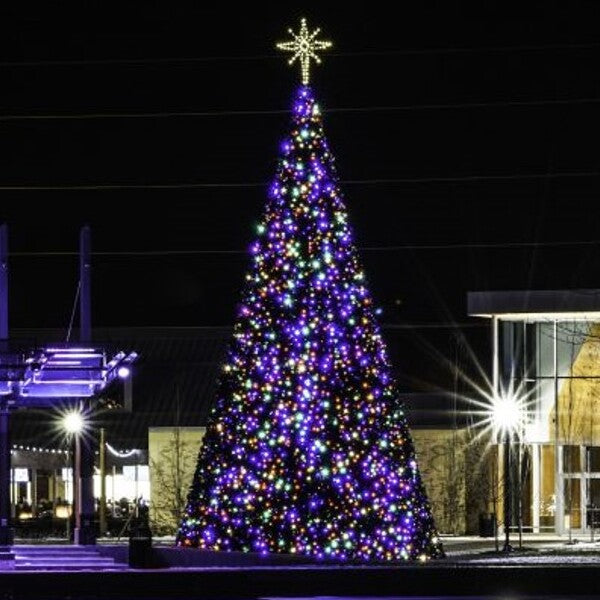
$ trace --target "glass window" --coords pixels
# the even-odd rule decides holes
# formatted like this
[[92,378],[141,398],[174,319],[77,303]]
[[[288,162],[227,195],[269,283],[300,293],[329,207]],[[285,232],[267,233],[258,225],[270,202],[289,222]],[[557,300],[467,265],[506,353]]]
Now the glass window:
[[580,447],[572,445],[563,446],[563,473],[577,473],[581,472],[581,460]]
[[572,374],[579,377],[595,377],[600,375],[600,324],[588,322],[561,322],[557,323],[559,373],[563,376],[568,376]]
[[536,344],[536,375],[545,377],[554,375],[554,325],[551,323],[538,323],[537,327]]
[[540,524],[544,526],[554,526],[555,502],[555,480],[554,445],[542,445],[540,449],[541,450],[540,481]]
[[590,472],[600,472],[600,447],[587,447],[587,462],[588,460],[587,469]]
[[588,509],[587,516],[587,521],[588,527],[592,526],[597,529],[600,525],[600,479],[594,479],[588,479],[588,488],[587,509]]
[[578,530],[581,526],[581,482],[579,478],[564,479],[564,510],[565,520],[564,525],[566,529],[572,528]]

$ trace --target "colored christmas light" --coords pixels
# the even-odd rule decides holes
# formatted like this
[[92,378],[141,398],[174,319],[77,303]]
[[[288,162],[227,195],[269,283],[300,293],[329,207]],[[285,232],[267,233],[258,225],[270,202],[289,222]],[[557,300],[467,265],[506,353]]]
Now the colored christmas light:
[[294,102],[290,135],[284,140],[279,164],[263,217],[250,250],[251,261],[229,350],[177,540],[178,545],[217,550],[300,554],[343,561],[386,562],[429,559],[442,553],[387,353],[353,239],[332,156],[323,131],[321,113],[309,86],[300,86]]

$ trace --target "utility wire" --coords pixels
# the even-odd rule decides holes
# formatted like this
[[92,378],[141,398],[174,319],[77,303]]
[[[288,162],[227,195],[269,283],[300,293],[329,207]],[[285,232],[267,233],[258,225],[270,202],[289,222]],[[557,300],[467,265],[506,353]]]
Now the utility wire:
[[[282,109],[265,110],[184,111],[167,111],[135,113],[131,112],[68,113],[44,114],[14,114],[0,115],[0,121],[73,120],[118,119],[182,118],[232,117],[243,116],[265,116],[289,114],[290,110]],[[340,113],[360,113],[393,112],[428,110],[468,109],[489,108],[507,108],[596,104],[600,104],[600,98],[593,97],[589,98],[544,99],[538,100],[515,100],[488,102],[479,102],[428,104],[330,108],[322,112],[331,114]]]
[[81,287],[81,280],[78,280],[75,296],[72,309],[68,327],[66,338],[65,342],[69,342],[71,335],[77,307],[77,303],[80,295]]
[[[86,59],[1,61],[0,67],[12,68],[17,67],[56,66],[86,66],[124,64],[129,65],[220,62],[227,61],[238,61],[243,62],[265,60],[281,60],[281,56],[273,53],[268,54],[242,55],[225,55],[193,57],[122,58]],[[390,50],[371,50],[348,52],[331,52],[327,54],[328,58],[333,57],[367,57],[371,56],[380,57],[384,56],[466,54],[517,52],[532,52],[550,50],[592,49],[600,47],[599,43],[591,42],[589,43],[574,43],[503,46],[448,48],[437,48]]]
[[[528,242],[500,242],[484,243],[442,244],[408,245],[368,246],[357,248],[363,252],[377,252],[413,250],[446,250],[469,249],[512,249],[534,247],[592,246],[600,244],[600,240],[589,240],[583,241]],[[103,251],[93,251],[92,256],[170,256],[203,255],[211,254],[216,255],[247,255],[247,250],[221,249],[195,249],[193,250],[143,250],[131,251],[127,250]],[[19,251],[10,253],[11,257],[43,257],[78,256],[79,252],[73,251]]]
[[[389,178],[357,179],[340,180],[340,185],[391,185],[421,183],[456,183],[494,181],[510,181],[567,178],[575,178],[596,177],[600,175],[600,171],[567,171],[563,172],[525,173],[453,176],[445,177]],[[85,191],[108,190],[147,189],[215,189],[256,188],[269,186],[267,182],[184,182],[177,183],[87,184],[25,185],[0,185],[0,191],[49,191],[62,190]]]

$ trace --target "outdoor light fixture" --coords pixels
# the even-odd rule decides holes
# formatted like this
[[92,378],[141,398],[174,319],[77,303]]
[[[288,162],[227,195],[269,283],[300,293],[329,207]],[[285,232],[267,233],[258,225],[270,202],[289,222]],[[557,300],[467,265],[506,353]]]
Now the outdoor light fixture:
[[122,379],[124,379],[128,378],[131,372],[129,367],[123,366],[122,366],[118,368],[117,373],[118,377]]
[[135,351],[126,352],[92,340],[91,305],[91,235],[89,226],[83,227],[80,232],[79,277],[77,292],[80,319],[79,340],[39,345],[34,342],[19,342],[9,339],[8,316],[8,234],[6,225],[0,225],[0,368],[0,546],[11,546],[14,538],[10,524],[11,520],[10,479],[9,412],[14,409],[29,408],[55,408],[60,415],[55,424],[69,443],[73,442],[75,455],[74,480],[78,491],[75,495],[77,507],[74,536],[75,543],[86,545],[95,543],[95,532],[93,526],[94,501],[91,468],[94,456],[92,435],[85,439],[86,430],[92,423],[86,423],[86,415],[91,415],[94,408],[115,390],[123,389],[126,409],[131,405],[131,364],[138,358]]
[[65,414],[62,420],[62,425],[64,429],[68,434],[72,434],[77,435],[82,432],[85,426],[85,421],[83,415],[78,411],[73,410]]
[[54,345],[34,348],[26,354],[10,353],[5,355],[0,352],[0,396],[10,396],[9,404],[21,406],[50,407],[67,398],[76,399],[96,397],[114,382],[131,377],[131,366],[138,356],[136,352],[119,351],[113,354],[105,347],[76,344]]
[[508,393],[497,396],[492,399],[491,412],[491,419],[496,432],[514,432],[518,430],[523,423],[523,402],[513,394]]
[[510,530],[512,515],[512,474],[511,445],[514,438],[520,439],[525,421],[525,415],[526,399],[521,397],[509,390],[496,395],[492,399],[490,410],[490,418],[495,432],[503,440],[504,446],[504,521],[505,539],[503,552],[511,552],[513,549],[510,543]]

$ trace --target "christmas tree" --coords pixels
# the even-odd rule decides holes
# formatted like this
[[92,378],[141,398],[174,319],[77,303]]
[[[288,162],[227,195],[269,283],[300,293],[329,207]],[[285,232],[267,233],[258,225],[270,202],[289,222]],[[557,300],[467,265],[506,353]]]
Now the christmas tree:
[[316,40],[318,30],[309,35],[304,20],[299,34],[281,47],[295,52],[291,62],[300,57],[303,79],[293,105],[291,130],[281,147],[281,158],[255,242],[251,245],[252,262],[220,383],[177,540],[179,545],[218,550],[291,553],[344,560],[391,561],[437,557],[442,552],[417,466],[414,450],[371,299],[353,240],[330,149],[324,135],[321,112],[308,83],[308,67],[315,50],[326,48],[329,43]]

